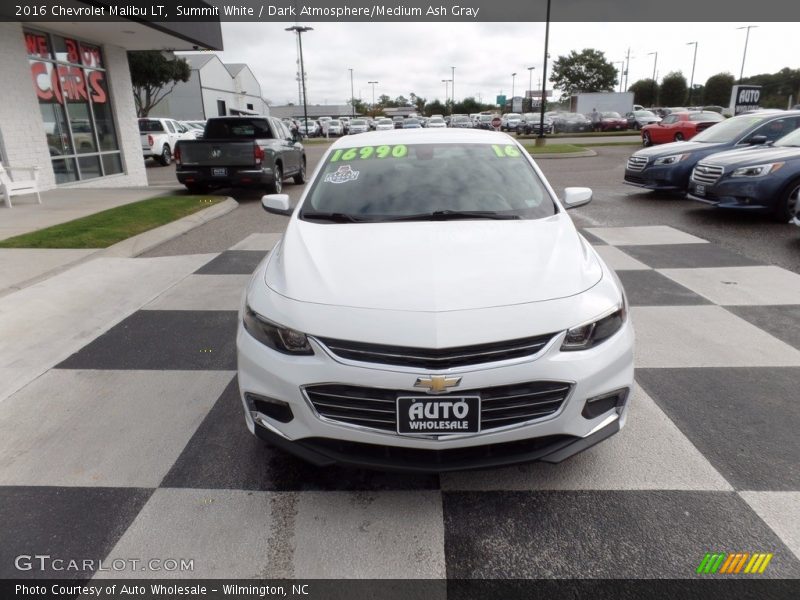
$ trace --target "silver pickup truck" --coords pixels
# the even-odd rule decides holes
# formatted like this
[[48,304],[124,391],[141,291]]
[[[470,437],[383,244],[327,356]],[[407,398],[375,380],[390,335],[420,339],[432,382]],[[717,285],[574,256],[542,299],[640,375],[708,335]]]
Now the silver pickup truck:
[[269,117],[242,116],[212,118],[206,122],[203,138],[198,140],[180,140],[174,152],[177,179],[192,193],[201,193],[211,188],[230,187],[256,187],[263,188],[270,193],[281,193],[284,178],[292,177],[295,183],[303,184],[306,177],[306,155],[298,135],[293,135],[280,120]]

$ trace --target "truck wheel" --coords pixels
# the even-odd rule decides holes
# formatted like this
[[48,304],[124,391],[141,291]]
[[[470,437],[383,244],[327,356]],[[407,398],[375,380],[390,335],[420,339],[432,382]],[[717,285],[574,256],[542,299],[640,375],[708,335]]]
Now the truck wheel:
[[157,160],[163,166],[167,166],[171,163],[172,159],[172,155],[169,147],[166,143],[162,149],[161,154]]
[[305,183],[306,179],[306,160],[304,156],[301,160],[300,170],[293,178],[294,183],[299,185]]
[[274,180],[267,187],[269,193],[274,194],[278,194],[282,193],[283,179],[283,173],[282,168],[280,164],[276,164],[274,171]]
[[797,179],[789,184],[782,195],[779,202],[775,207],[773,211],[773,216],[775,220],[784,223],[788,223],[800,210],[800,206],[798,198],[800,195],[800,179]]

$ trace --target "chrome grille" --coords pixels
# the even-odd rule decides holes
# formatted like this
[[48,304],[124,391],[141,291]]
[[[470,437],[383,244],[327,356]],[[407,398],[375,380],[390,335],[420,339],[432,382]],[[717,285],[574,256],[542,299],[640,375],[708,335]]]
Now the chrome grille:
[[375,344],[325,338],[317,338],[332,353],[342,358],[364,362],[437,370],[492,362],[535,355],[552,339],[555,333],[485,344],[437,349]]
[[627,165],[628,170],[635,171],[642,171],[646,166],[649,160],[645,157],[635,155],[628,158]]
[[[572,384],[565,382],[538,381],[527,383],[459,391],[434,397],[458,397],[468,395],[479,395],[481,399],[481,430],[485,431],[544,418],[556,413],[570,393]],[[396,431],[396,408],[398,396],[423,395],[417,392],[335,384],[319,384],[305,387],[305,393],[317,413],[325,419],[344,424],[354,425],[392,432]]]
[[693,170],[691,179],[698,183],[709,185],[713,184],[720,178],[724,171],[723,167],[716,165],[712,165],[704,163],[699,163]]

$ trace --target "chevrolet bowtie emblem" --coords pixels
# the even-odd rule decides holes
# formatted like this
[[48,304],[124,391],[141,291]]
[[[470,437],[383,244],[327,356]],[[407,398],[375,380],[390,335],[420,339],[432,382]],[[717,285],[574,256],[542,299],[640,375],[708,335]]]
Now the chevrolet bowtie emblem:
[[429,377],[418,377],[413,387],[426,388],[428,392],[433,394],[446,392],[448,388],[458,386],[462,378],[460,377],[449,377],[441,375],[436,375]]

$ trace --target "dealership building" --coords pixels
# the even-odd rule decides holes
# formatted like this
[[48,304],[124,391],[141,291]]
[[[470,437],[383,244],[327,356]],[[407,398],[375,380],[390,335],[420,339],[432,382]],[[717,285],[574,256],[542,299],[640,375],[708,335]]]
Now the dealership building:
[[5,82],[0,109],[0,162],[8,168],[38,166],[39,188],[88,186],[97,187],[141,186],[147,184],[127,56],[129,50],[222,50],[222,36],[219,22],[155,23],[120,19],[108,22],[58,22],[38,23],[0,22],[0,77]]

